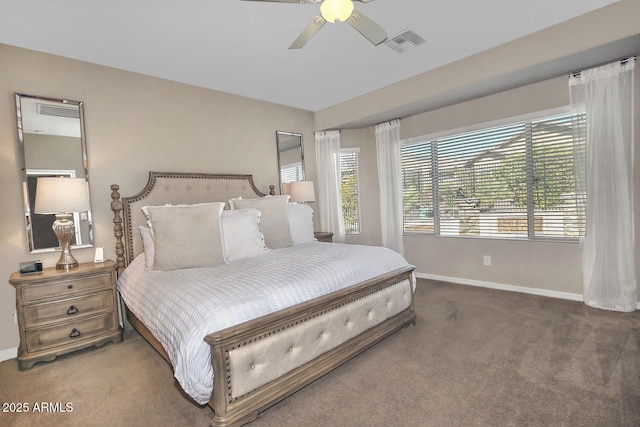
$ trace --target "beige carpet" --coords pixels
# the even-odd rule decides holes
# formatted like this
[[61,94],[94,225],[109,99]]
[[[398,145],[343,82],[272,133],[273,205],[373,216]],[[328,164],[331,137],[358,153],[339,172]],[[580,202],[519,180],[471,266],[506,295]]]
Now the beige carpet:
[[[261,414],[249,427],[286,426],[640,426],[640,312],[622,314],[591,309],[580,303],[527,295],[420,280],[416,296],[417,325],[401,331]],[[19,373],[15,359],[0,363],[0,403],[29,403],[30,413],[0,413],[1,426],[207,426],[212,415],[210,408],[197,406],[184,397],[174,382],[169,365],[134,331],[127,331],[124,343],[79,352],[48,363],[37,364],[30,370]],[[43,402],[64,406],[70,402],[73,411],[48,413],[42,411]],[[32,411],[36,403],[40,412]]]

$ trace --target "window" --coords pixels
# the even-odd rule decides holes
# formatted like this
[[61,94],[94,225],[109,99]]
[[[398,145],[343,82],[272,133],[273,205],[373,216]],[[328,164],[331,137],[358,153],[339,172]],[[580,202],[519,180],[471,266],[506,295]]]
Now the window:
[[403,192],[404,232],[409,233],[422,233],[446,236],[470,236],[496,238],[529,238],[576,239],[585,234],[585,195],[580,184],[585,177],[575,175],[585,155],[585,114],[556,116],[537,120],[520,122],[406,144],[401,149]]
[[299,181],[303,180],[303,173],[302,166],[301,162],[281,166],[281,173],[280,182],[285,183],[295,181]]
[[355,148],[349,149],[340,149],[341,197],[346,234],[360,234],[360,229],[359,189],[358,176],[358,159],[359,149]]

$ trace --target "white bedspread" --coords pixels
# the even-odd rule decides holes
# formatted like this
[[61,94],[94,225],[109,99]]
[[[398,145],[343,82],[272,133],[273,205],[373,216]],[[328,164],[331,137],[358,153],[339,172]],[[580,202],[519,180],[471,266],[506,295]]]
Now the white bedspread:
[[408,265],[402,256],[391,250],[381,247],[312,242],[293,247],[273,250],[262,255],[215,267],[167,271],[145,271],[144,255],[138,256],[127,268],[118,281],[118,288],[127,306],[147,327],[163,345],[173,364],[175,377],[187,393],[198,403],[206,404],[212,395],[213,379],[209,347],[203,340],[206,335],[372,278]]

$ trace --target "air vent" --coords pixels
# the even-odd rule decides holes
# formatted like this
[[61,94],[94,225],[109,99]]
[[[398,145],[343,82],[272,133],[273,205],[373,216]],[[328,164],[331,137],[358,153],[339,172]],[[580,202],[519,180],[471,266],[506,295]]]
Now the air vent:
[[64,106],[47,104],[43,104],[37,103],[38,114],[41,115],[60,117],[80,119],[80,112],[78,106]]
[[389,38],[383,43],[397,53],[401,54],[418,46],[425,43],[425,40],[417,34],[412,30],[405,30]]

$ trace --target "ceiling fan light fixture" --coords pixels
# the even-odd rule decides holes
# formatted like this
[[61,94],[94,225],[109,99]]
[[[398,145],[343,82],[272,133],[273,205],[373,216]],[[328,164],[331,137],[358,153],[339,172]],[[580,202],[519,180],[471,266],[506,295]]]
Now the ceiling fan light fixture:
[[354,7],[352,0],[324,0],[321,5],[320,9],[322,17],[328,22],[332,23],[339,22],[343,22],[347,20],[353,13]]

